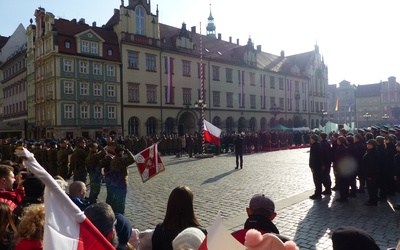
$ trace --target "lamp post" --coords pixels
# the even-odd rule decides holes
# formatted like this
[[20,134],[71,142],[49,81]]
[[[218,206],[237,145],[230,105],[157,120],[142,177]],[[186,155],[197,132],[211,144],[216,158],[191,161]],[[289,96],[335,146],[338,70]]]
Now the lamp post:
[[272,107],[270,107],[270,111],[274,117],[275,121],[275,123],[277,122],[276,119],[277,116],[281,111],[280,107],[279,107],[274,103]]
[[324,126],[324,122],[323,124],[324,119],[328,114],[328,112],[322,109],[321,112],[320,117],[321,115],[321,126]]
[[371,119],[371,113],[370,115],[367,111],[363,116],[366,120],[367,121],[367,125],[368,125],[368,121],[370,117]]
[[387,121],[390,117],[390,116],[385,113],[382,117],[382,120],[383,118],[385,125]]
[[[201,124],[200,129],[202,137],[202,153],[206,152],[205,151],[205,147],[204,132],[204,112],[206,107],[206,103],[202,100],[204,99],[199,99],[198,101],[194,103],[195,108],[200,112]],[[200,110],[197,109],[200,108]]]

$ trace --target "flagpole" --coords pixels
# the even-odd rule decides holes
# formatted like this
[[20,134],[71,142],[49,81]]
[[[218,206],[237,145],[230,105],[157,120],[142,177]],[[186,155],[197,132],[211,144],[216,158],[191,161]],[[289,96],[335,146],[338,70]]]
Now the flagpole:
[[202,152],[200,153],[204,154],[205,152],[205,148],[204,129],[204,112],[204,89],[203,64],[203,53],[202,44],[202,40],[201,21],[200,23],[200,84],[201,82],[200,90],[201,110],[201,115],[202,127],[201,131],[202,143]]

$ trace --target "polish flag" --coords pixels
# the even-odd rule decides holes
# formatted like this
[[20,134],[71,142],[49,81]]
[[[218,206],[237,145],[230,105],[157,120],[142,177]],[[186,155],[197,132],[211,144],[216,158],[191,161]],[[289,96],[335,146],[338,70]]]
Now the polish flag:
[[168,56],[167,59],[167,70],[168,74],[167,87],[167,93],[166,102],[168,103],[172,103],[173,101],[173,91],[172,70],[172,58]]
[[227,230],[222,223],[222,221],[220,215],[218,215],[215,221],[208,232],[207,236],[206,237],[201,245],[198,250],[219,250],[223,249],[236,250],[244,250],[247,248],[243,245],[232,236]]
[[145,182],[159,173],[165,170],[165,167],[158,152],[157,145],[156,143],[153,143],[153,145],[147,148],[136,155],[135,154],[135,159],[137,167],[143,182]]
[[97,229],[77,206],[71,200],[52,177],[36,160],[31,152],[24,148],[22,149],[17,149],[15,153],[17,156],[26,158],[23,163],[26,168],[31,171],[34,175],[42,180],[46,187],[44,193],[45,215],[43,246],[43,250],[102,250],[115,249],[111,244]]
[[220,135],[222,130],[205,120],[204,121],[204,140],[218,146],[220,146]]

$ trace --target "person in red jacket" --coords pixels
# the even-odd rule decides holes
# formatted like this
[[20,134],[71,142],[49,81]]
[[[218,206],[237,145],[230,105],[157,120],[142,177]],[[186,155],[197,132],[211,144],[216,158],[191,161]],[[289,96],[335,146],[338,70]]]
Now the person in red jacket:
[[12,205],[11,206],[11,207],[15,207],[21,204],[22,200],[22,199],[25,195],[24,189],[22,185],[24,181],[20,180],[18,181],[18,185],[16,189],[14,191],[13,186],[14,182],[16,181],[13,170],[15,170],[10,166],[4,165],[0,165],[0,198],[4,201]]

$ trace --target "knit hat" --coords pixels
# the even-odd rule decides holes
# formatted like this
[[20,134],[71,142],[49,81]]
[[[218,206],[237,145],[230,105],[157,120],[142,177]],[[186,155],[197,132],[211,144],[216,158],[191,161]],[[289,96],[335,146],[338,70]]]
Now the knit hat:
[[118,238],[119,244],[125,245],[126,244],[127,244],[131,236],[132,232],[132,225],[129,219],[123,215],[119,213],[115,213],[116,223],[115,227]]
[[245,237],[245,241],[244,245],[245,245],[247,250],[297,250],[299,249],[296,244],[292,241],[288,241],[284,243],[275,235],[273,234],[267,233],[263,235],[258,231],[254,229],[249,229],[251,230],[248,230]]
[[28,197],[39,198],[44,195],[44,190],[45,186],[43,182],[38,178],[34,177],[30,177],[25,180],[24,181],[22,185],[23,185],[25,191],[25,195]]
[[358,250],[362,250],[366,249],[371,250],[376,250],[380,249],[373,238],[366,232],[362,230],[355,227],[345,226],[347,227],[342,227],[338,228],[333,232],[332,236],[333,250],[343,250],[347,249]]
[[198,249],[204,240],[205,239],[205,235],[200,229],[193,227],[189,227],[184,230],[176,236],[177,237],[172,241],[173,250],[175,250]]
[[275,206],[273,201],[268,197],[263,194],[255,194],[250,201],[249,207],[251,210],[264,209],[269,214],[273,214],[275,211]]

